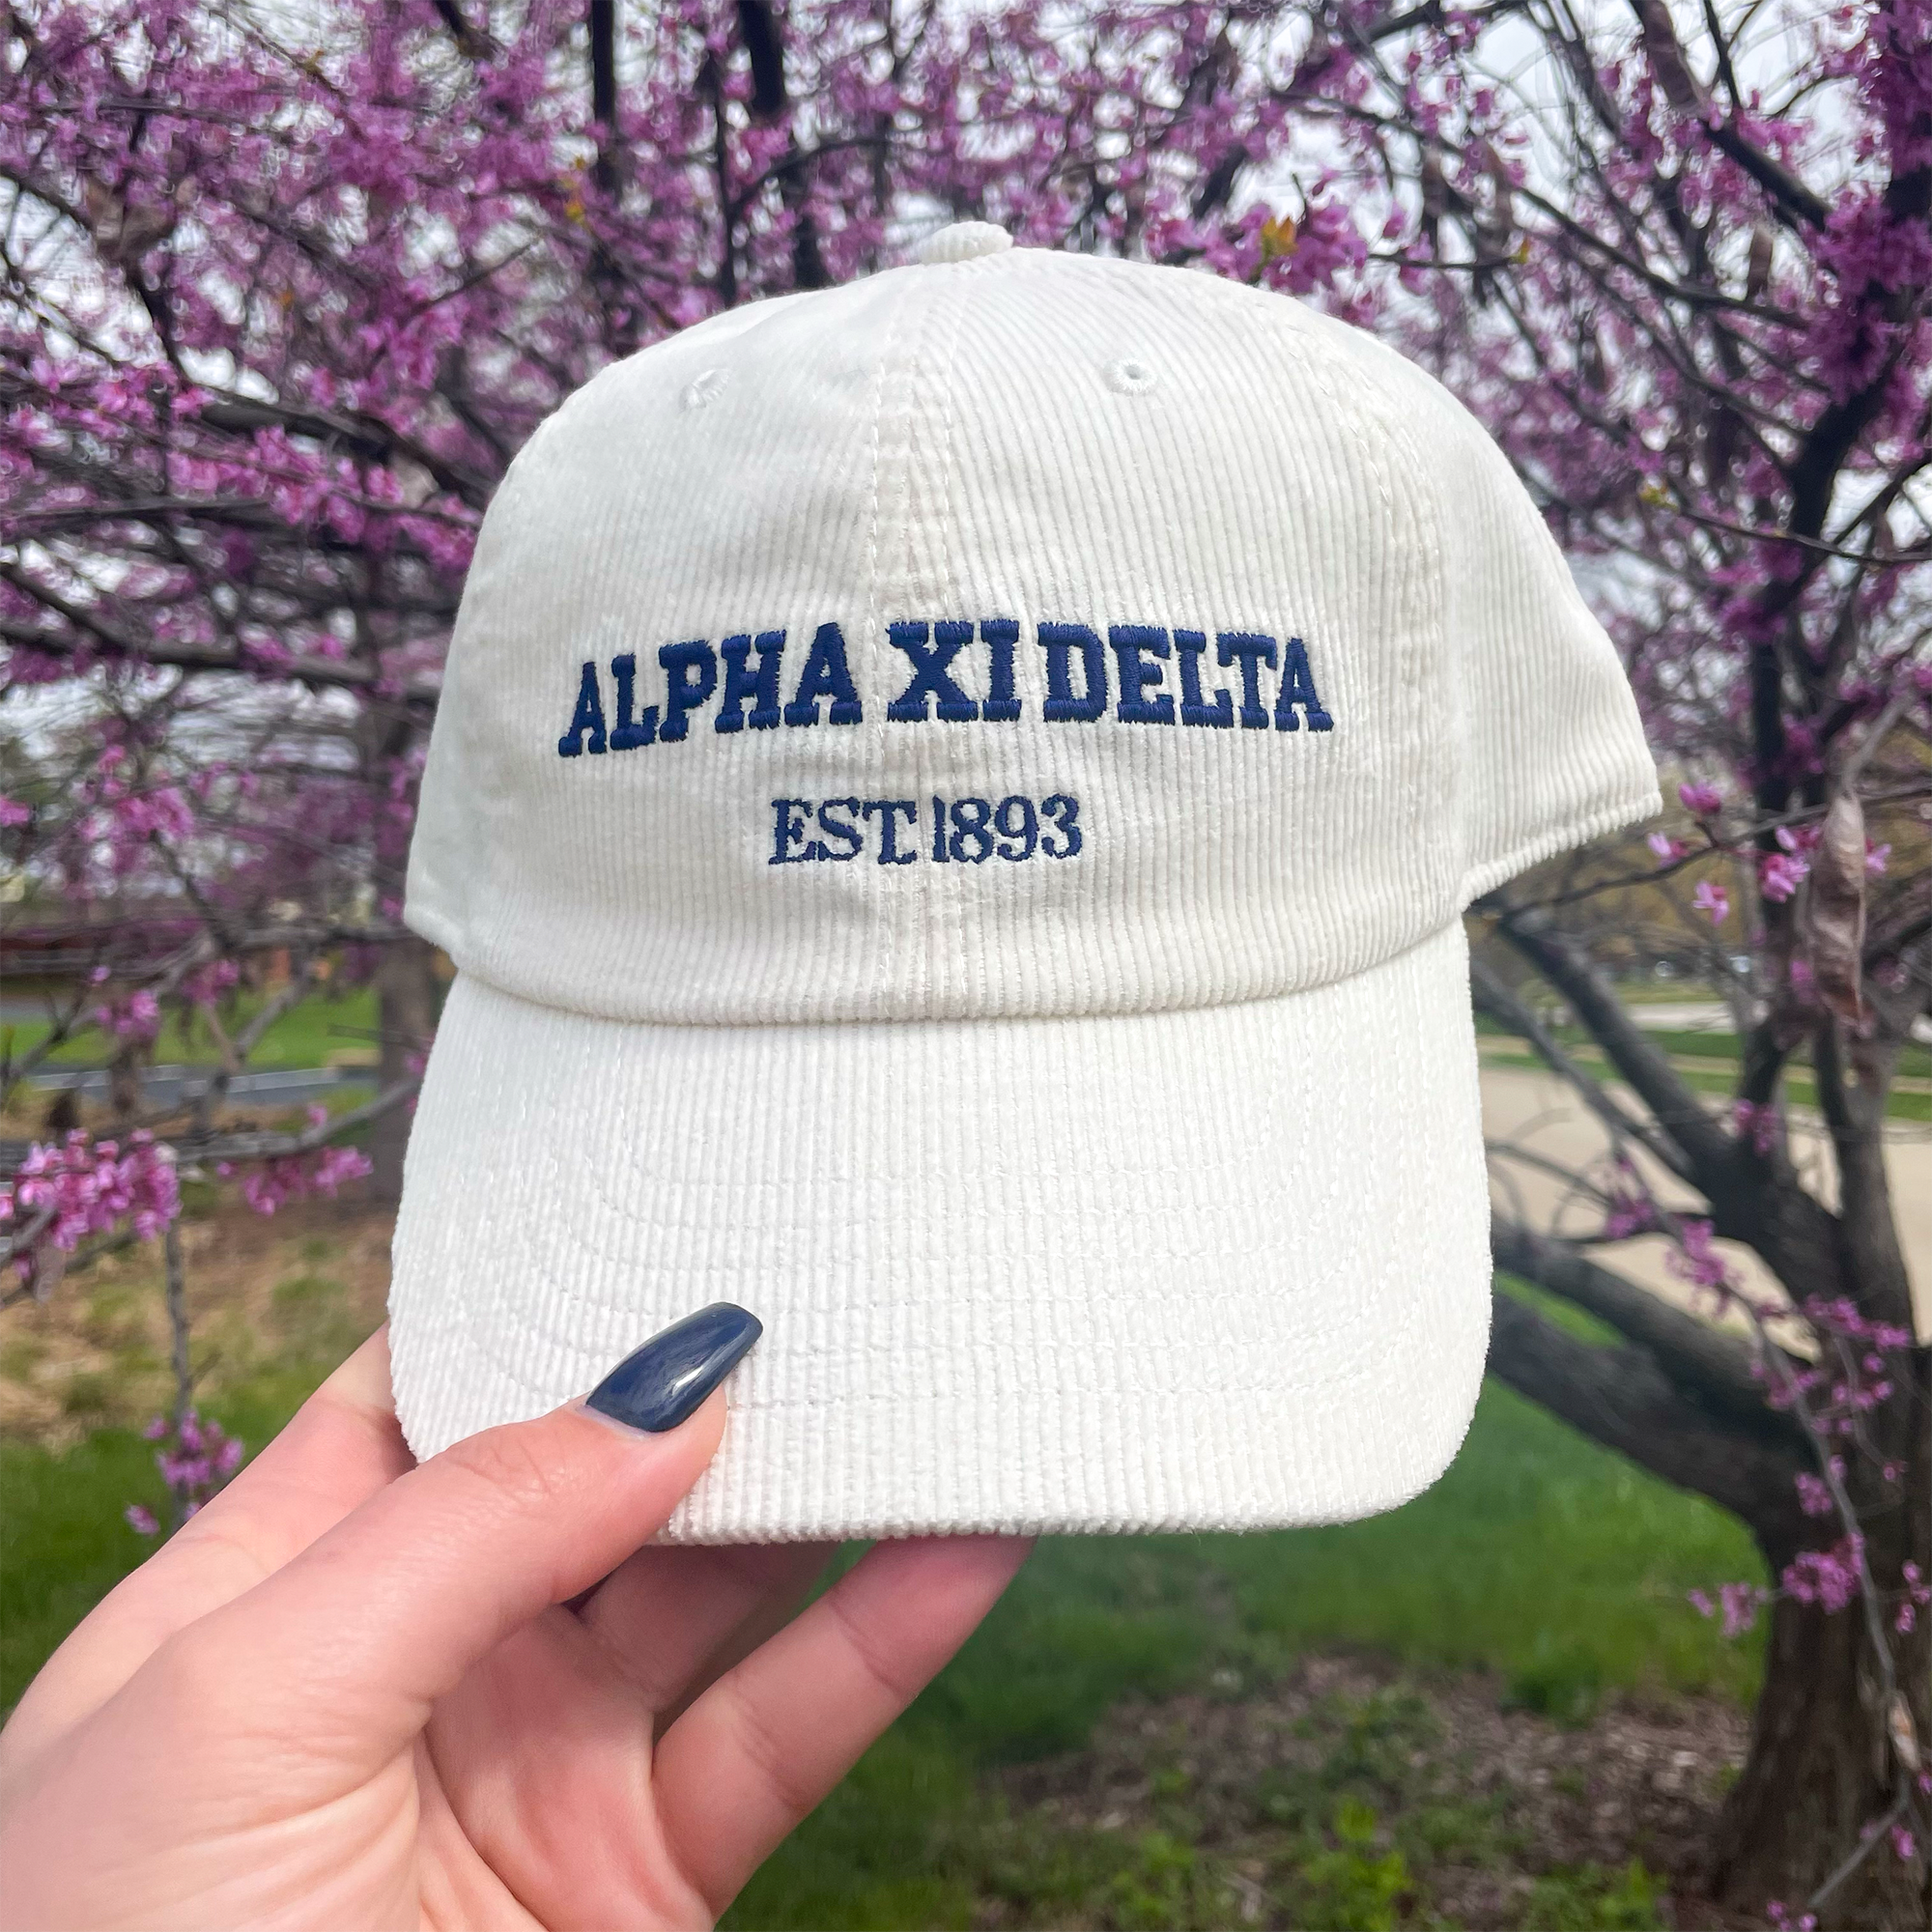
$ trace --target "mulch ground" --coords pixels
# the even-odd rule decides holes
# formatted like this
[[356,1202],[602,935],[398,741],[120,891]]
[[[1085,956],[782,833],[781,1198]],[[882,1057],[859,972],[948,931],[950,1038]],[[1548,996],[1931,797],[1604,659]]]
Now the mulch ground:
[[[1686,1699],[1663,1709],[1613,1703],[1577,1729],[1505,1705],[1500,1682],[1479,1675],[1422,1679],[1373,1658],[1310,1657],[1286,1681],[1247,1693],[1227,1680],[1222,1694],[1120,1706],[1099,1724],[1088,1751],[1003,1773],[1000,1780],[1015,1821],[1060,1833],[1185,1845],[1217,1877],[1229,1922],[1261,1925],[1349,1922],[1349,1917],[1302,1918],[1310,1859],[1348,1835],[1350,1801],[1362,1868],[1399,1850],[1409,1883],[1384,1900],[1394,1921],[1485,1927],[1533,1926],[1569,1919],[1569,1893],[1538,1880],[1589,1867],[1608,1881],[1637,1861],[1664,1885],[1641,1921],[1687,1926],[1720,1923],[1699,1895],[1699,1864],[1724,1788],[1744,1760],[1748,1718],[1729,1703]],[[996,1897],[980,1916],[987,1928],[1029,1921],[1033,1915]],[[1576,1905],[1589,1925],[1630,1923],[1601,1897]],[[1212,1879],[1182,1916],[1215,1923]]]
[[[387,1291],[393,1210],[355,1197],[360,1184],[339,1198],[292,1203],[270,1217],[258,1214],[230,1192],[181,1224],[184,1269],[201,1399],[216,1404],[225,1390],[282,1360],[319,1358],[326,1368],[382,1322]],[[151,1243],[106,1252],[54,1283],[43,1301],[23,1300],[0,1311],[0,1434],[59,1449],[102,1426],[138,1426],[172,1399],[160,1244]]]

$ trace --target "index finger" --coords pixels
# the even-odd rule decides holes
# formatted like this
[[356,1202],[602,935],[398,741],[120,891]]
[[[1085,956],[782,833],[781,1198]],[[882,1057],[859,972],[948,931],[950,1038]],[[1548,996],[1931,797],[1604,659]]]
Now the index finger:
[[678,1867],[719,1915],[776,1846],[823,1798],[959,1648],[997,1601],[1031,1550],[1031,1539],[967,1536],[879,1542],[825,1595],[700,1694],[659,1741],[653,1790],[663,1831]]
[[33,1682],[0,1736],[0,1773],[8,1773],[99,1708],[174,1634],[243,1594],[290,1561],[369,1498],[414,1465],[393,1417],[385,1326],[348,1358],[304,1404],[286,1428],[169,1542],[114,1588],[67,1638]]

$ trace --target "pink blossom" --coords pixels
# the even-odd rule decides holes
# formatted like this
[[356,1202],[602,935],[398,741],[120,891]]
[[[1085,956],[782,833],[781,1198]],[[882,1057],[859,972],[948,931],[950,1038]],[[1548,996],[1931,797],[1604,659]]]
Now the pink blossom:
[[[1824,1479],[1809,1472],[1799,1472],[1795,1479],[1802,1510],[1808,1516],[1819,1517],[1831,1515],[1835,1506],[1830,1487]],[[1842,1475],[1844,1465],[1841,1459],[1833,1457],[1832,1461],[1835,1472]]]
[[1691,904],[1695,909],[1708,915],[1714,924],[1721,924],[1730,911],[1730,901],[1726,889],[1708,880],[1698,881],[1691,896]]
[[1688,1602],[1704,1617],[1721,1616],[1721,1635],[1729,1640],[1747,1633],[1754,1625],[1760,1608],[1768,1595],[1760,1586],[1735,1581],[1720,1584],[1717,1603],[1703,1590],[1693,1589],[1688,1593]]
[[1679,798],[1685,809],[1699,817],[1715,816],[1722,810],[1722,797],[1715,787],[1707,783],[1687,783],[1679,786]]
[[[0,1190],[0,1224],[30,1224],[45,1212],[50,1218],[38,1242],[71,1254],[88,1236],[106,1235],[126,1221],[138,1239],[154,1239],[179,1212],[179,1188],[171,1151],[156,1146],[144,1131],[132,1134],[124,1148],[114,1140],[96,1141],[77,1129],[61,1145],[34,1144],[21,1163],[11,1187]],[[24,1276],[32,1270],[31,1255],[16,1261]]]
[[1646,844],[1653,854],[1662,862],[1667,864],[1683,856],[1690,848],[1676,838],[1661,832],[1653,832],[1647,836]]
[[232,960],[220,959],[188,975],[182,981],[180,989],[183,999],[189,1005],[204,1009],[213,1008],[224,995],[238,983],[240,975],[238,966]]
[[1783,1134],[1783,1119],[1776,1102],[1755,1103],[1742,1098],[1733,1103],[1732,1118],[1736,1130],[1761,1158],[1768,1158],[1778,1146]]
[[1715,1248],[1711,1222],[1698,1219],[1687,1219],[1680,1222],[1680,1242],[1666,1255],[1666,1264],[1681,1278],[1700,1289],[1725,1291],[1731,1282],[1728,1266]]
[[1894,1619],[1894,1629],[1899,1634],[1909,1634],[1916,1626],[1918,1611],[1932,1604],[1932,1583],[1927,1582],[1916,1562],[1907,1558],[1900,1567],[1904,1587]]
[[1803,859],[1781,852],[1771,854],[1760,854],[1758,861],[1758,881],[1761,895],[1774,903],[1791,899],[1808,871],[1808,864]]
[[24,803],[0,794],[0,830],[30,824],[34,817],[34,809]]
[[[147,1438],[161,1443],[154,1461],[168,1492],[177,1520],[186,1520],[221,1489],[242,1464],[245,1445],[226,1432],[218,1422],[190,1406],[172,1416],[155,1416],[142,1432]],[[151,1511],[134,1503],[124,1512],[128,1521],[144,1535],[156,1534],[160,1525]]]
[[1658,1225],[1657,1208],[1638,1172],[1627,1158],[1617,1157],[1606,1191],[1605,1239],[1623,1239],[1648,1231]]
[[1845,1608],[1858,1598],[1861,1584],[1862,1537],[1851,1532],[1829,1549],[1802,1551],[1782,1572],[1779,1579],[1785,1594],[1799,1602],[1816,1605],[1833,1614]]
[[1888,1322],[1865,1316],[1849,1296],[1826,1297],[1811,1296],[1805,1299],[1803,1305],[1805,1317],[1815,1328],[1846,1339],[1867,1343],[1878,1350],[1904,1350],[1913,1346],[1913,1333],[1901,1324]]
[[246,1202],[261,1214],[272,1214],[289,1202],[316,1195],[333,1196],[343,1184],[370,1174],[370,1162],[358,1149],[337,1146],[313,1154],[279,1157],[266,1161],[242,1178],[242,1190]]
[[1606,1240],[1621,1240],[1649,1231],[1657,1225],[1656,1210],[1647,1199],[1613,1199],[1605,1213],[1604,1236]]
[[137,1042],[152,1041],[160,1033],[161,1017],[156,998],[151,990],[142,987],[120,1001],[111,1001],[96,1009],[94,1015],[97,1024],[119,1039]]

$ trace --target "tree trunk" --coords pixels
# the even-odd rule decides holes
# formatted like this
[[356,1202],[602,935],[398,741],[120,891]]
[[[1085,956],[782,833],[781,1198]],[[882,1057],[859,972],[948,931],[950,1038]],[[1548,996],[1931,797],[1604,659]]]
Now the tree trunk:
[[[379,1091],[386,1090],[419,1072],[436,1027],[440,989],[433,949],[424,941],[412,936],[389,947],[377,977],[381,1044]],[[370,1186],[378,1199],[393,1202],[400,1199],[405,1155],[413,1108],[408,1104],[388,1109],[374,1122],[369,1151],[373,1170]]]
[[[1878,1659],[1858,1605],[1834,1613],[1783,1598],[1771,1607],[1765,1670],[1747,1760],[1719,1822],[1711,1881],[1713,1897],[1728,1908],[1761,1918],[1770,1900],[1782,1900],[1796,1920],[1814,1892],[1861,1844],[1861,1832],[1891,1811],[1898,1788]],[[1932,1913],[1932,1868],[1922,1828],[1906,1814],[1912,1856],[1903,1859],[1889,1831],[1817,1908],[1820,1927],[1874,1932],[1925,1927]],[[1898,1670],[1897,1690],[1911,1710],[1915,1734],[1922,1742],[1932,1730],[1932,1662],[1923,1611],[1911,1637],[1889,1633]],[[1874,1570],[1882,1582],[1898,1575],[1906,1545],[1902,1538],[1870,1538]],[[1921,1512],[1916,1526],[1922,1574],[1927,1528]]]
[[142,1110],[144,1086],[141,1055],[138,1047],[131,1043],[125,1043],[116,1050],[108,1069],[107,1095],[111,1120],[117,1128],[134,1120]]
[[[1932,1850],[1927,1841],[1928,1792],[1898,1814],[1902,1763],[1932,1771],[1932,1605],[1915,1605],[1910,1631],[1895,1628],[1908,1598],[1906,1563],[1932,1578],[1932,1349],[1894,1355],[1893,1393],[1863,1418],[1866,1446],[1846,1452],[1846,1480],[1861,1520],[1899,1705],[1894,1707],[1862,1601],[1830,1611],[1782,1597],[1770,1607],[1767,1652],[1748,1759],[1723,1808],[1709,1870],[1710,1894],[1724,1908],[1761,1923],[1775,1899],[1799,1922],[1814,1894],[1861,1846],[1863,1830],[1894,1816],[1909,1832],[1910,1855],[1902,1860],[1889,1829],[1816,1908],[1821,1932],[1913,1932],[1932,1924]],[[1800,1548],[1834,1544],[1840,1525],[1797,1512],[1790,1444],[1766,1431],[1782,1419],[1768,1409],[1754,1430],[1719,1403],[1721,1359],[1672,1347],[1672,1310],[1634,1322],[1630,1311],[1579,1292],[1577,1260],[1552,1265],[1555,1248],[1499,1221],[1498,1262],[1646,1336],[1650,1349],[1584,1343],[1506,1293],[1494,1296],[1490,1371],[1575,1426],[1667,1480],[1716,1499],[1754,1528],[1775,1583]],[[1663,1373],[1662,1362],[1698,1390],[1694,1399]],[[1879,1465],[1899,1464],[1898,1482],[1884,1484]],[[1892,1744],[1901,1714],[1907,1728],[1902,1751]]]
[[[1873,1836],[1877,1841],[1818,1905],[1819,1932],[1922,1932],[1931,1923],[1924,1795],[1916,1789],[1923,1741],[1932,1741],[1932,1606],[1914,1603],[1908,1578],[1932,1576],[1932,1415],[1926,1350],[1898,1364],[1894,1394],[1862,1421],[1863,1448],[1845,1450],[1845,1482],[1864,1537],[1864,1554],[1879,1599],[1875,1616],[1861,1601],[1832,1612],[1782,1595],[1772,1606],[1749,1753],[1718,1825],[1711,1889],[1721,1903],[1761,1916],[1771,1899],[1782,1899],[1796,1925],[1809,1898]],[[1774,1579],[1788,1566],[1794,1548],[1757,1530]],[[1809,1540],[1837,1535],[1836,1520],[1813,1519]],[[1896,1809],[1901,1784],[1912,1790],[1909,1811]],[[1886,1482],[1880,1465],[1890,1461],[1898,1480]]]

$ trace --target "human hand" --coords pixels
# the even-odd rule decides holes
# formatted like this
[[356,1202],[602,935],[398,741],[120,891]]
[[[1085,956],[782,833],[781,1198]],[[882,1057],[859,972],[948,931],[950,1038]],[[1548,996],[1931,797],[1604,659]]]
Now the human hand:
[[79,1626],[35,1680],[0,1737],[0,1917],[9,1927],[492,1927],[614,1928],[706,1925],[975,1629],[1025,1557],[1023,1541],[971,1538],[882,1543],[794,1620],[782,1623],[829,1553],[824,1546],[644,1547],[712,1459],[725,1424],[722,1390],[664,1434],[646,1434],[574,1404],[531,1422],[490,1430],[415,1466],[391,1411],[385,1335],[379,1334],[336,1372],[275,1441]]

